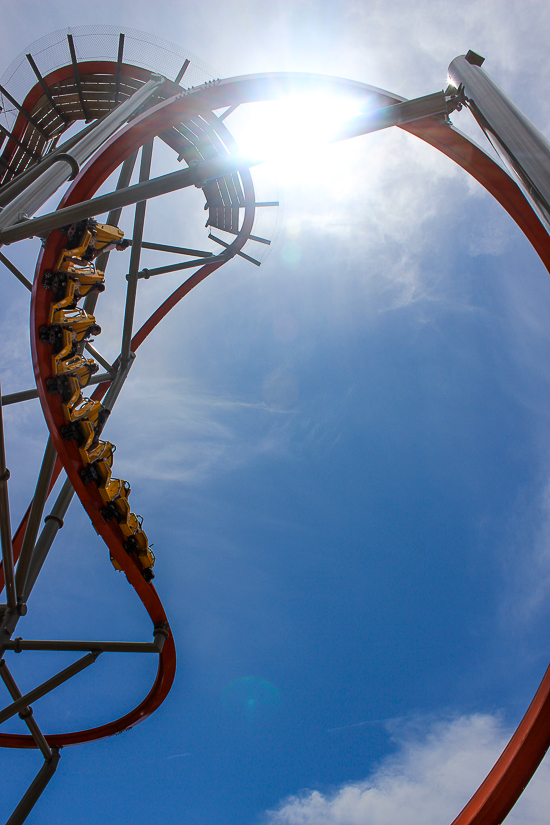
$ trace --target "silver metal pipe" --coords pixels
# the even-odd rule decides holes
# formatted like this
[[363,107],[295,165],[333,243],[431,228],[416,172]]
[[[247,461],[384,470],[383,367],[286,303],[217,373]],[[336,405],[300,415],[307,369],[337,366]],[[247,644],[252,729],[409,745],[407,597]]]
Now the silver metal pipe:
[[[126,365],[130,356],[130,349],[133,321],[137,291],[137,275],[139,268],[146,208],[146,200],[136,203],[136,205],[128,279],[127,295],[126,299],[120,359],[122,368]],[[149,180],[153,147],[153,139],[146,144],[142,148],[139,182],[143,184]]]
[[6,406],[15,403],[32,399],[38,398],[38,390],[36,389],[32,389],[11,394],[3,395],[1,398],[1,406]]
[[111,364],[88,342],[85,344],[85,348],[102,367],[109,373],[113,373],[113,369]]
[[154,276],[173,272],[191,268],[197,268],[205,265],[205,263],[211,264],[228,260],[228,255],[223,253],[219,256],[212,255],[206,259],[202,258],[197,260],[188,261],[162,267],[158,267],[153,269],[143,269],[136,274],[139,279],[148,279]]
[[41,136],[47,140],[50,140],[50,135],[45,131],[41,127],[37,122],[24,108],[4,87],[0,85],[0,91],[5,98],[7,98],[26,120],[31,123],[34,128],[38,131]]
[[[28,707],[23,709],[22,714],[24,720],[30,732],[41,751],[45,759],[48,760],[52,758],[52,752],[45,738],[33,717],[31,708]],[[2,660],[0,664],[0,676],[4,682],[13,700],[21,699],[22,695],[6,663]]]
[[[11,225],[0,231],[0,243],[10,244],[17,241],[35,236],[42,237],[52,230],[73,222],[118,208],[122,208],[150,198],[156,197],[194,185],[200,188],[208,181],[261,162],[257,160],[253,162],[241,157],[230,157],[206,161],[129,187],[90,199],[78,204],[60,209],[40,217],[18,223],[14,221]],[[275,202],[268,205],[279,205]]]
[[93,651],[58,673],[15,701],[0,712],[0,724],[27,708],[34,702],[65,682],[84,669],[95,662],[102,651]]
[[3,420],[0,406],[0,537],[2,549],[2,556],[8,609],[15,609],[17,603],[11,530],[11,523],[8,490],[8,481],[10,474],[6,465]]
[[[212,252],[168,245],[142,241],[142,249],[146,249],[158,251],[163,251],[171,253],[199,257],[208,258],[212,256]],[[131,238],[129,243],[132,243]]]
[[[235,254],[254,264],[259,267],[261,266],[261,262],[254,258],[241,251],[237,251]],[[227,249],[231,246],[226,242],[218,238],[210,233],[208,237],[215,242],[221,245]]]
[[[164,81],[161,76],[155,75],[129,98],[100,121],[95,122],[93,129],[74,145],[71,152],[72,156],[80,166],[122,125],[142,106]],[[21,215],[31,216],[42,206],[69,177],[70,171],[64,164],[56,164],[46,170],[32,183],[9,203],[0,214],[0,230],[19,221]]]
[[87,386],[99,384],[103,383],[107,381],[112,381],[116,374],[114,370],[110,369],[109,372],[99,373],[91,377],[88,382]]
[[[1,405],[5,406],[24,401],[38,398],[38,389],[31,389],[28,390],[6,395],[1,397]],[[112,381],[116,374],[108,364],[109,371],[110,372],[101,373],[90,377],[87,386],[98,384],[108,381]],[[105,365],[109,363],[105,361]],[[96,356],[93,357],[98,360]],[[101,363],[103,364],[103,359]]]
[[84,651],[143,653],[159,653],[159,646],[155,642],[143,643],[132,642],[70,641],[29,640],[15,639],[5,645],[5,650],[12,650],[19,653],[26,650],[39,651],[69,651],[73,652]]
[[82,88],[79,69],[74,43],[73,35],[68,32],[67,37],[75,81],[77,87],[77,91],[79,99],[86,122],[92,120],[88,111]]
[[51,512],[46,518],[44,527],[35,546],[25,583],[24,590],[21,595],[22,601],[26,603],[59,529],[63,526],[63,521],[75,491],[67,478],[62,488]]
[[57,453],[50,435],[47,442],[41,467],[38,477],[34,496],[32,502],[23,540],[16,573],[16,585],[18,596],[24,592],[27,575],[31,564],[44,507],[49,494],[49,489]]
[[54,774],[56,770],[60,757],[59,748],[53,748],[50,760],[46,761],[42,767],[21,800],[14,812],[7,821],[6,825],[22,825],[26,819]]
[[522,190],[544,221],[547,229],[550,229],[550,142],[520,110],[481,67],[485,59],[469,51],[466,56],[458,56],[449,66],[449,79],[455,87],[463,86],[468,107]]
[[460,105],[460,101],[456,98],[447,96],[442,90],[432,94],[395,104],[360,115],[344,123],[330,142],[336,142],[393,126],[397,126],[428,117],[443,115],[448,115]]
[[24,191],[28,185],[38,178],[47,167],[52,164],[52,159],[61,154],[67,153],[72,147],[95,127],[97,123],[91,123],[75,135],[70,138],[47,155],[40,161],[24,172],[18,175],[14,180],[0,188],[0,206],[4,206],[12,200],[17,195]]
[[120,366],[118,372],[116,373],[111,385],[103,400],[103,404],[106,409],[112,410],[115,403],[126,380],[135,359],[135,354],[131,351],[125,364]]
[[32,284],[19,270],[13,263],[0,252],[0,260],[15,276],[29,291],[32,291]]

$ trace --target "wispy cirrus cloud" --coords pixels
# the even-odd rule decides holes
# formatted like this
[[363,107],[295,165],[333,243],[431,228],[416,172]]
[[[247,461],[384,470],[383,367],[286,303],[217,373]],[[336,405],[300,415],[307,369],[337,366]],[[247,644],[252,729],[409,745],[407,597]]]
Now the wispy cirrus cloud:
[[[201,482],[215,474],[224,473],[252,463],[260,455],[267,452],[276,454],[287,450],[286,422],[292,411],[285,406],[275,406],[262,400],[250,401],[210,394],[189,379],[150,378],[146,386],[135,384],[128,385],[117,421],[109,432],[109,437],[120,441],[122,446],[117,459],[118,468],[130,475],[144,474],[150,479],[191,483]],[[123,449],[127,431],[134,432],[134,445],[131,451]]]

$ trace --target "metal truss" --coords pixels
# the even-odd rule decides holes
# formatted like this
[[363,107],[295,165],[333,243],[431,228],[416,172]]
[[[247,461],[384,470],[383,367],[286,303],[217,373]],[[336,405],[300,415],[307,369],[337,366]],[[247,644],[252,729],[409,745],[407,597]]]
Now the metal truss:
[[[27,289],[32,289],[30,335],[36,387],[1,397],[3,406],[39,397],[49,434],[31,503],[21,523],[12,536],[3,427],[0,409],[0,530],[2,549],[0,585],[5,586],[6,602],[0,606],[0,676],[12,700],[0,713],[0,723],[18,715],[29,733],[0,733],[0,746],[41,750],[45,762],[9,820],[9,825],[23,822],[56,770],[62,747],[107,737],[132,727],[156,710],[170,690],[175,674],[175,644],[162,603],[152,583],[152,565],[138,553],[127,521],[115,517],[86,451],[67,431],[67,399],[52,387],[52,343],[49,337],[56,298],[49,283],[62,262],[68,239],[60,228],[109,212],[107,225],[117,227],[123,207],[135,207],[119,357],[112,364],[88,341],[80,339],[76,352],[89,355],[104,371],[80,385],[96,385],[89,399],[81,399],[87,410],[112,411],[141,345],[178,302],[210,274],[237,255],[256,265],[260,261],[242,250],[248,242],[266,244],[270,241],[252,234],[257,206],[275,207],[276,202],[257,203],[248,160],[242,157],[224,121],[242,103],[276,98],[296,89],[352,93],[370,102],[369,114],[355,119],[335,138],[341,140],[391,126],[403,128],[440,150],[476,178],[500,202],[523,231],[550,271],[550,239],[539,212],[512,176],[452,126],[447,117],[458,105],[472,105],[463,87],[408,101],[361,83],[319,76],[281,73],[215,81],[183,91],[179,85],[190,63],[186,60],[173,81],[124,62],[124,34],[120,35],[116,60],[79,63],[71,34],[67,39],[67,65],[43,76],[32,55],[27,56],[37,81],[21,104],[0,87],[19,113],[0,158],[2,173],[0,192],[0,244],[11,244],[32,236],[44,239],[32,282],[1,252],[0,261]],[[107,547],[116,568],[122,570],[151,617],[154,642],[29,640],[13,637],[20,617],[26,614],[28,600],[75,493]],[[95,662],[100,655],[113,652],[153,654],[159,658],[154,685],[138,706],[116,720],[78,731],[43,733],[34,716],[33,703]],[[483,784],[453,825],[498,825],[510,810],[540,762],[550,742],[550,669],[515,735]],[[201,188],[207,200],[209,236],[218,248],[206,251],[146,240],[147,200],[190,186]],[[35,650],[86,654],[54,676],[22,695],[4,655]],[[136,331],[133,312],[140,281],[188,269],[194,270]],[[158,139],[170,146],[186,167],[150,180],[152,153]],[[174,264],[146,269],[141,264],[141,249],[170,253],[181,259]],[[72,181],[57,210],[34,219],[33,215],[66,181]],[[87,123],[81,131],[58,147],[57,139],[75,119]],[[88,291],[81,311],[95,322],[97,291]],[[111,78],[102,100],[93,95],[95,74]],[[119,168],[116,190],[97,196],[98,189]],[[47,503],[61,471],[67,478],[52,506]],[[110,255],[107,250],[96,259],[98,269],[104,272]],[[139,156],[139,182],[131,185],[132,172]],[[226,233],[225,240],[211,231]]]

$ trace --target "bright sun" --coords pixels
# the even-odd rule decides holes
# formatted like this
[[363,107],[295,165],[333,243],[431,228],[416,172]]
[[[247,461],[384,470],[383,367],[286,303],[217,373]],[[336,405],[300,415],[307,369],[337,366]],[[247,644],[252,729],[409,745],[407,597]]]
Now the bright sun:
[[356,100],[339,96],[315,95],[311,94],[257,103],[247,107],[246,116],[239,129],[238,143],[244,155],[256,160],[271,160],[296,165],[318,159],[324,148],[336,134],[344,122],[362,113],[361,104]]

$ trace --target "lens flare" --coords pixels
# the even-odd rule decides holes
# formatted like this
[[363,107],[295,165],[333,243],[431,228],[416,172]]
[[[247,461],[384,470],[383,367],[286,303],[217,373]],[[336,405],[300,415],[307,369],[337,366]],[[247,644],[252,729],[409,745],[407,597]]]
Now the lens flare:
[[287,162],[297,160],[301,162],[311,157],[311,153],[322,152],[323,147],[336,135],[343,123],[362,113],[362,105],[356,100],[340,96],[317,95],[297,96],[255,104],[248,114],[246,126],[239,140],[240,148],[246,156],[256,159],[282,161]]
[[280,701],[280,690],[274,685],[265,679],[258,677],[249,676],[235,679],[224,688],[222,696],[223,704],[226,710],[238,716],[252,717],[259,713],[277,707]]

